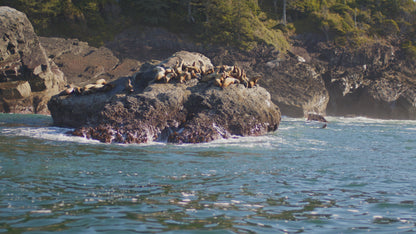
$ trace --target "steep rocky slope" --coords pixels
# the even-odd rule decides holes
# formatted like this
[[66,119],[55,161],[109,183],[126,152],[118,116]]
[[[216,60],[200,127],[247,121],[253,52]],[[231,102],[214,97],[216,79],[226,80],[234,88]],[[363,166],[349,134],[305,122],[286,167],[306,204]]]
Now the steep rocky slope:
[[[291,50],[286,53],[280,53],[266,46],[260,46],[248,52],[224,47],[199,47],[180,35],[176,35],[161,29],[151,29],[147,28],[136,31],[129,30],[118,37],[108,45],[118,56],[139,59],[147,58],[153,54],[155,59],[159,59],[167,51],[175,51],[184,49],[202,52],[212,59],[213,65],[230,64],[235,64],[245,69],[248,74],[262,75],[260,83],[270,92],[272,99],[281,109],[283,115],[301,117],[310,112],[316,112],[330,115],[349,116],[366,116],[376,118],[409,119],[416,119],[416,85],[415,64],[408,61],[400,48],[386,42],[373,44],[354,49],[338,47],[322,38],[311,35],[298,36],[294,42]],[[152,41],[153,35],[157,35],[157,41]],[[132,36],[128,35],[140,35],[140,37]]]
[[53,61],[49,60],[42,45],[41,45],[38,37],[35,33],[31,24],[25,14],[8,7],[0,7],[0,87],[0,112],[29,113],[40,113],[45,114],[49,113],[46,104],[50,97],[60,91],[65,84],[64,74],[58,68]]
[[331,98],[327,108],[327,113],[331,115],[361,115],[376,118],[399,119],[416,119],[416,74],[414,73],[415,65],[407,63],[402,57],[401,51],[395,46],[383,44],[375,44],[360,49],[353,52],[323,45],[320,49],[320,58],[316,60],[316,63],[325,63],[327,68],[323,75],[328,90]]

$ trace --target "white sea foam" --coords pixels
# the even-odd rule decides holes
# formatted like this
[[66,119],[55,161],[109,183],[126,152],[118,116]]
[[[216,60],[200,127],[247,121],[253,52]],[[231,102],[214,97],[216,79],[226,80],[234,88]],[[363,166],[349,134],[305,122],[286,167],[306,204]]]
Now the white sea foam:
[[20,136],[46,140],[57,141],[73,142],[82,143],[99,143],[99,141],[87,139],[82,137],[72,136],[66,133],[73,129],[54,127],[19,127],[17,128],[6,128],[0,129],[0,133],[3,135],[14,136]]
[[360,116],[354,117],[334,117],[330,116],[325,118],[330,122],[334,122],[351,123],[371,123],[390,124],[416,124],[416,120],[405,120],[385,119],[379,119],[364,117]]
[[[275,149],[287,145],[297,146],[295,139],[301,142],[298,147],[302,148],[306,144],[309,149],[315,145],[324,145],[327,143],[313,139],[303,139],[303,130],[308,128],[304,123],[304,118],[293,118],[284,116],[277,132],[267,134],[263,136],[255,136],[249,137],[233,136],[227,139],[220,139],[208,143],[196,144],[187,144],[179,145],[179,147],[198,147],[202,148],[219,147],[233,147],[253,149],[257,148],[266,149]],[[71,142],[93,144],[101,143],[98,141],[70,135],[66,133],[73,129],[46,126],[40,127],[26,126],[28,127],[10,127],[0,128],[0,134],[10,136],[20,136],[46,140],[67,142]],[[328,128],[332,131],[340,131],[343,129],[330,126],[342,125],[367,124],[403,124],[407,125],[405,129],[409,131],[416,131],[416,120],[383,120],[364,117],[336,117],[330,116],[325,118],[329,121]],[[141,147],[145,146],[166,145],[166,142],[149,142],[144,144],[140,144]],[[291,133],[291,136],[286,135]]]
[[[233,136],[227,139],[221,139],[215,140],[211,142],[199,144],[192,144],[192,147],[204,148],[219,147],[228,147],[249,148],[256,148],[271,149],[279,146],[275,143],[281,140],[276,140],[277,136],[273,134],[268,134],[263,136],[251,136],[245,137],[237,136]],[[189,147],[190,144],[178,145],[181,147]]]

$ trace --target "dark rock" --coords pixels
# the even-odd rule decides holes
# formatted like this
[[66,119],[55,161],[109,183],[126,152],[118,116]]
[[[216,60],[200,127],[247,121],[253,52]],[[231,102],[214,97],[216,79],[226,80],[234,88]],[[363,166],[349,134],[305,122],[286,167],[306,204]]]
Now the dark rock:
[[[49,60],[31,24],[24,13],[8,7],[0,7],[0,83],[7,82],[12,82],[2,86],[14,86],[10,92],[6,92],[4,89],[0,95],[0,104],[3,108],[0,111],[6,112],[41,113],[45,114],[50,113],[45,109],[46,105],[37,105],[48,101],[51,96],[57,94],[63,87],[65,83],[64,75],[53,62]],[[25,82],[28,82],[29,88]],[[13,84],[20,84],[16,86]],[[18,82],[23,81],[23,83]]]
[[[271,100],[270,95],[265,89],[258,86],[247,88],[241,84],[235,84],[223,89],[215,86],[209,82],[201,82],[196,78],[183,83],[155,83],[153,66],[148,66],[148,69],[140,71],[132,81],[134,89],[133,93],[127,93],[124,87],[128,78],[122,78],[112,83],[115,88],[108,92],[95,93],[85,96],[70,95],[66,96],[54,96],[48,105],[53,117],[55,125],[75,127],[74,135],[97,139],[103,142],[136,143],[141,143],[153,141],[165,141],[175,143],[191,143],[208,142],[216,139],[227,138],[233,135],[244,136],[252,136],[261,135],[277,129],[280,121],[280,112],[278,108]],[[179,59],[190,64],[195,61],[203,61],[207,65],[211,64],[208,58],[200,54],[185,52],[179,52],[157,66],[169,67]]]
[[328,122],[323,116],[318,114],[312,113],[308,113],[307,116],[307,121],[315,121],[324,122]]
[[289,116],[300,117],[306,116],[307,112],[314,112],[324,114],[329,100],[329,95],[325,87],[325,84],[320,73],[316,69],[314,66],[306,62],[305,58],[295,55],[285,55],[278,58],[259,65],[257,70],[262,72],[265,77],[259,81],[261,85],[268,88],[272,96],[272,100],[282,109],[282,113]]
[[328,70],[324,75],[327,88],[331,97],[327,109],[328,115],[351,115],[366,116],[375,118],[396,119],[416,119],[416,80],[414,74],[408,71],[409,67],[414,67],[414,65],[404,64],[400,58],[400,54],[394,46],[376,44],[370,47],[366,47],[356,51],[340,50],[342,49],[323,46],[321,57],[329,59]]

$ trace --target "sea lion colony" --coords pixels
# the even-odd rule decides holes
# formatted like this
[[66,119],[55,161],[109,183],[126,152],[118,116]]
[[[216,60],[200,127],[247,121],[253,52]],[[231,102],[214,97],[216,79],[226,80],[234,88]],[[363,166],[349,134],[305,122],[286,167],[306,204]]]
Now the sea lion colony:
[[245,71],[237,66],[230,66],[224,65],[213,68],[207,68],[201,61],[197,62],[202,65],[197,66],[195,61],[192,65],[187,65],[182,61],[176,63],[176,64],[173,68],[171,67],[166,68],[162,66],[156,66],[154,69],[155,74],[154,81],[159,82],[169,83],[173,80],[177,82],[182,83],[192,79],[197,79],[203,82],[211,82],[215,85],[222,88],[226,88],[232,84],[244,84],[246,87],[251,88],[255,86],[260,78],[260,76],[248,78]]
[[[233,84],[242,84],[248,88],[253,88],[261,77],[259,76],[251,78],[248,78],[244,70],[236,66],[230,66],[224,65],[213,68],[207,68],[202,62],[198,62],[202,65],[197,66],[195,61],[192,65],[186,65],[183,61],[175,63],[177,64],[172,68],[170,67],[166,68],[162,66],[157,66],[154,68],[155,76],[154,81],[168,83],[175,79],[176,82],[183,83],[192,79],[197,79],[203,82],[211,82],[216,86],[223,88],[225,88]],[[76,87],[68,86],[60,95],[86,95],[98,92],[107,92],[114,88],[114,85],[107,83],[105,79],[100,79],[92,84],[88,84],[83,87]],[[129,92],[133,92],[133,87],[129,78],[126,84],[125,90]]]
[[90,84],[88,84],[83,87],[76,87],[68,86],[65,90],[61,92],[61,95],[68,95],[72,94],[79,95],[86,95],[91,94],[97,92],[105,92],[109,91],[114,88],[114,85],[112,84],[107,83],[105,79],[100,79],[95,82],[96,83]]

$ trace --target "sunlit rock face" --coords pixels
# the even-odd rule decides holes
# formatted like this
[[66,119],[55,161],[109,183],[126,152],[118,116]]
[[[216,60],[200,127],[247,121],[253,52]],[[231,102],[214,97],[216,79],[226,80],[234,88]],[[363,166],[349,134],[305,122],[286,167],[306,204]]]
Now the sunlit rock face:
[[[0,93],[0,112],[27,113],[41,113],[48,114],[47,103],[51,96],[56,94],[62,89],[65,84],[64,75],[54,63],[48,59],[44,49],[40,43],[38,37],[35,33],[31,24],[25,14],[9,7],[0,7],[0,85],[3,89]],[[10,87],[11,90],[5,92],[4,87]]]

